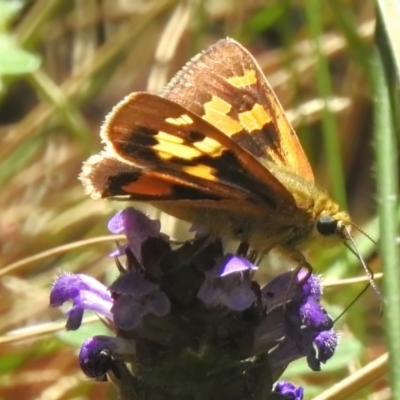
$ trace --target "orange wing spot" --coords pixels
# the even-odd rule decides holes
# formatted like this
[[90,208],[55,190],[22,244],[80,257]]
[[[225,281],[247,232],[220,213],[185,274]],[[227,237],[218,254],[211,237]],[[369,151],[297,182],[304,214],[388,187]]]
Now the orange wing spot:
[[178,144],[182,144],[184,143],[183,139],[174,135],[172,135],[162,131],[159,131],[157,135],[154,136],[154,138],[158,140],[160,142],[164,142],[164,141]]
[[193,120],[188,115],[184,114],[177,118],[166,118],[165,121],[173,125],[180,126],[189,125],[193,124]]
[[272,118],[263,107],[259,104],[255,104],[251,110],[239,114],[238,116],[241,124],[244,129],[249,132],[262,129],[265,125],[271,122]]
[[208,102],[204,104],[205,113],[202,118],[208,122],[213,125],[221,131],[226,135],[230,137],[236,133],[240,132],[242,130],[242,126],[235,120],[227,115],[230,111],[232,107],[229,103],[216,96],[212,96],[212,99]]
[[219,143],[213,139],[207,137],[202,140],[202,141],[192,143],[194,144],[192,145],[202,152],[207,154],[213,157],[216,157],[222,154],[224,147]]
[[247,70],[243,76],[236,76],[229,78],[226,79],[226,81],[236,88],[243,88],[247,86],[249,86],[256,83],[257,82],[256,71],[254,70]]
[[194,176],[212,181],[216,181],[217,179],[215,175],[216,172],[214,168],[203,165],[199,165],[197,166],[187,166],[182,168],[183,171],[193,176]]
[[152,179],[147,177],[143,177],[133,182],[123,186],[123,190],[128,193],[132,194],[136,194],[154,196],[159,197],[168,196],[173,193],[173,187],[168,183],[158,179]]
[[158,151],[157,154],[157,155],[160,159],[168,161],[172,159],[174,156],[168,153],[166,153],[162,151]]
[[[159,154],[164,153],[168,155],[182,159],[191,160],[197,157],[201,156],[202,153],[198,150],[189,146],[181,144],[173,143],[167,141],[163,141],[158,144],[151,147]],[[161,157],[167,159],[168,157],[163,156]]]

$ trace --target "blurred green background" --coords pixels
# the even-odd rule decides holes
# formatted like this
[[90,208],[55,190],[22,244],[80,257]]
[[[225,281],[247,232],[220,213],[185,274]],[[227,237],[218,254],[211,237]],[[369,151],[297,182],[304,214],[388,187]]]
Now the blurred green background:
[[[180,67],[198,52],[219,39],[228,36],[237,39],[255,55],[293,123],[314,169],[316,179],[340,203],[348,209],[354,221],[375,240],[379,240],[374,136],[376,55],[375,46],[376,8],[371,0],[210,0],[206,1],[138,0],[46,0],[26,1],[0,0],[0,232],[1,238],[0,303],[0,399],[113,399],[113,391],[110,385],[88,382],[79,369],[76,356],[81,342],[93,333],[107,333],[100,324],[91,322],[77,332],[64,333],[65,319],[60,310],[48,309],[48,297],[54,276],[62,271],[84,272],[107,282],[115,271],[107,254],[115,245],[107,236],[106,221],[123,204],[88,199],[77,177],[83,161],[101,148],[98,132],[105,115],[126,94],[139,90],[158,92]],[[311,373],[303,359],[291,366],[284,376],[306,388],[306,398],[390,400],[385,362],[374,369],[374,361],[386,352],[381,303],[370,288],[335,324],[343,334],[336,356],[318,373]],[[307,254],[316,271],[324,275],[326,309],[336,318],[366,285],[344,280],[365,276],[357,259],[342,246],[337,249],[310,248]],[[356,233],[357,244],[371,269],[378,273],[382,263],[375,245],[364,236]],[[162,217],[164,231],[181,240],[181,226],[170,217]],[[371,365],[372,372],[351,382],[343,381],[365,365]],[[330,394],[325,391],[341,381],[346,391]],[[265,267],[260,278],[274,274],[272,267]],[[387,173],[396,182],[397,165]]]

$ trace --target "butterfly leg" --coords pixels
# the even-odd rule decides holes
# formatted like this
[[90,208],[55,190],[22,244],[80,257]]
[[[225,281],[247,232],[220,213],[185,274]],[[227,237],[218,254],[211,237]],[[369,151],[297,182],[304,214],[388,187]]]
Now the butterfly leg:
[[239,245],[236,251],[236,254],[240,256],[247,257],[249,253],[249,250],[250,246],[248,242],[242,241]]
[[297,276],[302,269],[306,269],[307,270],[307,274],[302,278],[299,281],[298,279],[298,284],[301,286],[303,286],[308,280],[313,272],[313,268],[312,267],[304,258],[303,262],[298,264],[295,270],[295,275],[297,278]]
[[202,253],[203,253],[206,248],[210,247],[211,253],[215,257],[216,254],[220,253],[221,257],[223,255],[223,251],[222,244],[221,240],[213,234],[209,234],[200,236],[187,243],[191,248],[187,250],[190,255],[189,258],[182,259],[183,264],[186,265],[192,262],[195,262],[197,257]]
[[[301,287],[307,282],[313,272],[313,268],[308,262],[305,257],[300,251],[296,250],[291,250],[288,255],[292,258],[292,260],[298,263],[294,271],[292,279],[288,287],[287,292],[285,298],[284,309],[290,298],[290,294],[295,285],[299,285]],[[302,269],[307,269],[307,274],[299,280],[296,281],[298,275]]]

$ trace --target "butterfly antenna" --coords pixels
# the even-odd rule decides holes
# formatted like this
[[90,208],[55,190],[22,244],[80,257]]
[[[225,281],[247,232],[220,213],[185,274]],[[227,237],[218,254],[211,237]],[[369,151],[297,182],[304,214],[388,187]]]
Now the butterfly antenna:
[[346,247],[357,257],[361,264],[368,278],[369,282],[369,284],[372,288],[381,302],[382,302],[382,297],[379,289],[376,284],[374,280],[374,275],[373,271],[369,268],[361,256],[359,251],[352,236],[346,226],[342,226],[346,234],[346,238],[350,241],[353,247],[353,248],[348,245],[348,243],[345,243]]
[[356,224],[352,222],[352,226],[353,226],[361,233],[371,241],[372,243],[377,244],[377,242],[364,231]]
[[[358,300],[366,291],[370,286],[370,283],[368,283],[361,291],[351,302],[351,303],[347,305],[345,309],[340,313],[338,317],[335,318],[334,323],[335,325],[339,319],[343,317],[343,316]],[[380,297],[380,292],[379,295]]]

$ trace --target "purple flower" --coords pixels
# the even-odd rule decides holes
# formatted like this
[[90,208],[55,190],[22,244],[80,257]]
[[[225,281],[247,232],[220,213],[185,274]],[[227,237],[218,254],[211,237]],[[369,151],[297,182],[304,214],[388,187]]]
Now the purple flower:
[[293,385],[289,382],[285,381],[280,381],[278,382],[277,382],[274,388],[274,392],[285,396],[289,400],[302,400],[304,395],[304,391],[302,387]]
[[[108,224],[108,228],[111,233],[117,234],[124,233],[126,236],[128,241],[128,245],[135,256],[136,256],[140,262],[142,257],[141,252],[141,246],[149,237],[159,237],[161,225],[160,221],[150,219],[143,213],[131,207],[129,207],[116,213],[110,220]],[[125,254],[125,247],[122,247],[110,254],[113,256],[120,256]]]
[[[303,269],[299,271],[299,272],[296,278],[297,282],[301,283],[301,291],[304,296],[308,296],[312,298],[318,302],[321,300],[322,292],[321,280],[319,276],[314,274],[309,274],[309,270]],[[307,281],[303,281],[307,275],[308,275]]]
[[107,381],[107,373],[112,372],[117,375],[115,360],[131,355],[135,354],[134,342],[120,338],[114,338],[106,336],[95,336],[86,340],[82,345],[78,357],[80,366],[85,375],[98,381]]
[[82,274],[65,274],[56,279],[50,295],[50,307],[58,307],[68,301],[72,301],[73,305],[67,312],[68,318],[66,326],[67,330],[77,330],[81,324],[84,310],[93,311],[105,317],[110,320],[112,320],[111,308],[113,303],[111,296],[106,287],[92,277]]
[[57,279],[53,287],[50,297],[50,307],[58,307],[67,301],[73,301],[73,306],[67,312],[68,318],[66,326],[68,330],[77,330],[81,324],[84,311],[93,311],[113,322],[117,328],[124,330],[130,330],[139,326],[144,316],[148,314],[154,314],[160,317],[169,313],[170,303],[168,297],[158,289],[158,285],[149,282],[141,275],[133,271],[128,271],[117,279],[108,289],[95,279],[83,274],[66,274]]
[[115,325],[122,330],[133,330],[141,325],[143,317],[148,314],[153,314],[159,317],[162,317],[168,314],[170,310],[170,302],[166,294],[159,290],[159,285],[152,283],[145,279],[143,275],[135,271],[130,270],[120,276],[109,288],[114,295],[115,300],[112,309]]
[[339,342],[340,337],[339,334],[332,329],[324,330],[313,336],[312,341],[313,346],[309,347],[307,355],[307,360],[308,364],[312,370],[317,371],[321,370],[321,363],[326,363],[333,355]]
[[251,306],[256,300],[256,296],[251,287],[251,278],[249,272],[258,269],[247,260],[241,257],[232,255],[227,255],[221,260],[210,270],[205,273],[205,279],[198,293],[198,297],[209,307],[225,306],[234,311],[243,311]]

